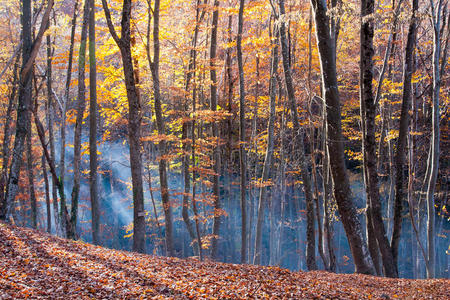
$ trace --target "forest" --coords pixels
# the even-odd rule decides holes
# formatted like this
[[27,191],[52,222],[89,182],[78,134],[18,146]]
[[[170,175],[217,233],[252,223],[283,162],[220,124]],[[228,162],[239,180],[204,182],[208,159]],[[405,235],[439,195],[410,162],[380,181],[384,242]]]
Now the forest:
[[63,238],[123,250],[171,258],[196,259],[211,269],[213,262],[279,267],[295,271],[323,270],[334,273],[355,273],[395,278],[450,278],[450,74],[449,70],[450,8],[448,0],[329,0],[144,0],[0,0],[0,222],[36,229]]

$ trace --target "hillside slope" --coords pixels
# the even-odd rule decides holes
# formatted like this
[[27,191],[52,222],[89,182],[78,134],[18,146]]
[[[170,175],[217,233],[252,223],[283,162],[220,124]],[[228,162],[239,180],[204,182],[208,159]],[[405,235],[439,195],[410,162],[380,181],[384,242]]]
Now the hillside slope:
[[333,274],[321,271],[313,272],[291,272],[281,268],[226,264],[211,262],[202,262],[192,259],[182,259],[158,257],[107,249],[80,242],[75,242],[55,237],[42,232],[7,225],[0,222],[0,299],[36,298],[97,299],[133,299],[137,298],[176,299],[202,298],[211,299],[246,299],[250,298],[291,299],[394,299],[398,298],[431,299],[450,299],[450,280],[424,280],[388,279],[369,276]]

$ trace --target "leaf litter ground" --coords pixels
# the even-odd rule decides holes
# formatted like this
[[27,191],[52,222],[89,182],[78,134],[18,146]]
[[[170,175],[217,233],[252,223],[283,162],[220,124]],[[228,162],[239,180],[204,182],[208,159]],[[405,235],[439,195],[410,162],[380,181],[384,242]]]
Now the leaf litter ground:
[[82,242],[63,239],[41,232],[0,223],[0,299],[194,299],[450,299],[450,280],[446,279],[423,280],[391,279],[355,274],[335,274],[322,271],[308,272],[291,272],[283,268],[218,263],[210,261],[200,262],[195,259],[184,259],[160,257],[107,249]]

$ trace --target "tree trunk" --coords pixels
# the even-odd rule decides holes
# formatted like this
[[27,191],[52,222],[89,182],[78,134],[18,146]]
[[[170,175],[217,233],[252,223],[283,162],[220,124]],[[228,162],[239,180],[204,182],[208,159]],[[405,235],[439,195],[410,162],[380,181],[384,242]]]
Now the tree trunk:
[[240,174],[240,193],[241,215],[241,263],[246,263],[247,261],[248,242],[247,231],[247,220],[246,185],[246,162],[245,139],[245,88],[243,64],[242,51],[243,16],[245,0],[240,0],[239,3],[238,26],[237,43],[237,55],[239,74],[239,94],[240,104],[239,139],[240,143],[239,148]]
[[[153,62],[151,66],[155,104],[155,111],[158,134],[162,135],[166,134],[166,131],[164,121],[162,114],[162,108],[160,88],[159,65],[160,55],[159,32],[159,20],[160,0],[155,0],[153,15],[153,20],[154,24],[153,31],[153,39],[154,55]],[[166,142],[163,140],[158,143],[159,153],[161,157],[159,165],[160,182],[161,190],[161,196],[165,215],[166,237],[167,256],[174,256],[173,241],[172,209],[168,190],[167,167],[167,161],[164,157],[166,154]]]
[[32,148],[32,134],[31,115],[31,111],[26,112],[29,114],[28,133],[26,139],[27,162],[27,166],[28,180],[29,185],[28,189],[29,193],[29,197],[31,205],[31,214],[32,228],[37,229],[37,203],[35,190],[34,179],[33,155]]
[[381,212],[381,207],[378,180],[375,131],[376,103],[374,98],[372,85],[373,77],[373,60],[374,50],[373,46],[374,26],[371,16],[374,12],[374,0],[362,0],[361,5],[360,60],[360,94],[362,122],[364,123],[363,130],[363,152],[365,171],[367,174],[366,189],[367,199],[369,204],[368,211],[369,218],[367,219],[368,227],[372,226],[374,235],[380,252],[384,270],[384,274],[388,277],[398,277],[397,268],[395,264],[386,234]]
[[31,0],[22,0],[22,13],[21,17],[22,29],[22,70],[20,75],[19,94],[17,113],[16,132],[14,146],[9,177],[7,188],[6,211],[6,220],[9,221],[12,216],[15,200],[18,190],[19,179],[26,134],[28,134],[28,125],[30,121],[29,111],[31,107],[32,87],[32,75],[31,68],[26,72],[22,72],[31,58],[32,50],[31,23]]
[[[221,222],[221,208],[219,188],[220,158],[220,144],[218,132],[218,125],[216,121],[212,123],[213,138],[217,138],[217,144],[214,148],[213,156],[214,162],[213,188],[214,206],[213,235],[211,249],[211,259],[217,259],[217,253],[219,234]],[[214,7],[212,19],[212,25],[210,49],[210,77],[211,81],[210,90],[211,94],[210,101],[210,109],[213,111],[217,111],[217,86],[216,63],[215,64],[217,47],[217,31],[219,15],[219,0],[214,0]]]
[[2,167],[0,175],[0,219],[4,220],[6,216],[6,198],[7,196],[5,188],[7,184],[7,174],[9,165],[10,151],[11,128],[12,114],[15,107],[14,107],[17,91],[18,81],[17,79],[18,75],[19,59],[17,58],[14,66],[12,88],[9,100],[4,127],[3,135],[2,156]]
[[335,62],[334,58],[335,54],[335,45],[330,36],[329,19],[327,12],[326,3],[318,0],[311,0],[315,15],[317,40],[319,51],[322,74],[323,89],[325,97],[327,122],[327,145],[329,152],[329,157],[331,170],[334,186],[334,193],[341,219],[344,226],[354,260],[356,272],[361,273],[370,274],[374,273],[373,266],[369,259],[367,248],[363,238],[362,227],[358,219],[357,213],[351,197],[351,191],[348,177],[345,165],[343,139],[341,125],[341,113]]
[[[293,125],[295,147],[293,157],[294,155],[294,160],[298,160],[300,164],[301,174],[301,178],[302,178],[307,211],[307,240],[306,257],[308,269],[313,270],[317,269],[317,266],[315,258],[315,245],[314,222],[314,203],[309,172],[309,158],[307,158],[305,154],[304,135],[303,129],[300,127],[300,123],[298,115],[292,76],[289,61],[289,51],[286,36],[285,22],[280,23],[280,38],[282,51],[283,65],[286,87]],[[285,15],[285,11],[284,0],[280,0],[279,3],[281,15]]]
[[[75,1],[73,14],[69,51],[69,58],[66,79],[65,89],[65,93],[61,109],[61,122],[60,133],[61,137],[60,152],[60,176],[61,184],[64,185],[65,183],[65,159],[66,137],[66,118],[67,106],[69,99],[70,88],[72,72],[73,59],[74,45],[75,39],[76,25],[78,5],[78,0]],[[61,201],[61,205],[65,207],[66,205],[66,201],[64,197]],[[67,236],[71,235],[72,228],[67,228]],[[74,228],[77,226],[73,224]]]
[[[134,206],[133,223],[134,228],[133,239],[133,251],[145,253],[145,218],[143,188],[142,175],[142,161],[140,149],[141,147],[140,139],[141,133],[141,112],[140,101],[136,85],[131,50],[131,30],[130,26],[131,20],[131,0],[124,0],[123,5],[121,27],[121,38],[118,37],[111,19],[111,15],[106,0],[102,0],[102,3],[110,33],[119,47],[122,57],[129,109],[128,120],[128,134],[130,150],[130,159],[132,182],[133,206]],[[159,1],[155,1],[154,19],[159,18]]]
[[[276,76],[278,65],[278,33],[277,31],[275,43],[272,50],[272,57],[270,77],[270,85],[269,89],[270,99],[270,111],[267,130],[268,132],[266,153],[262,172],[261,185],[259,193],[259,200],[255,244],[255,251],[253,263],[256,264],[261,264],[261,254],[262,238],[263,224],[266,205],[266,198],[267,190],[266,186],[270,175],[272,164],[274,145],[275,110],[276,102]],[[272,252],[270,256],[273,256]]]
[[50,198],[49,183],[46,165],[45,155],[42,155],[42,161],[41,161],[45,188],[45,192],[46,210],[47,232],[51,234],[51,211]]
[[[54,114],[55,114],[53,101],[52,86],[52,45],[51,40],[49,34],[46,39],[47,47],[47,96],[48,100],[46,104],[46,113],[47,125],[49,136],[50,158],[55,162],[55,150],[54,127]],[[63,211],[61,206],[61,214],[58,206],[57,187],[58,183],[54,181],[54,177],[52,175],[52,194],[54,215],[55,225],[57,235],[66,236],[66,232],[62,216]]]
[[85,76],[87,32],[89,17],[89,1],[86,1],[84,8],[83,24],[81,30],[81,36],[78,61],[78,97],[75,105],[76,115],[74,134],[74,158],[73,163],[74,181],[71,196],[71,222],[72,226],[69,238],[75,239],[77,230],[78,208],[80,188],[81,172],[81,141],[83,118],[86,104],[85,93]]
[[[95,36],[95,0],[89,0],[89,83],[90,81],[89,90],[90,95],[89,118],[89,147],[90,169],[90,175],[89,177],[91,205],[93,242],[96,246],[100,244],[99,228],[100,222],[100,213],[98,196],[97,175],[97,114],[96,67]],[[142,176],[140,171],[141,190],[143,190],[142,183]],[[141,160],[138,167],[141,171]],[[138,147],[140,147],[139,138],[138,139]],[[141,210],[143,211],[143,199]],[[145,236],[145,224],[143,231]]]
[[434,1],[430,0],[432,11],[433,39],[433,82],[432,105],[432,135],[430,147],[431,159],[431,167],[426,196],[427,206],[427,262],[428,260],[426,271],[427,278],[433,278],[436,276],[435,267],[435,258],[436,254],[435,243],[435,202],[434,193],[438,174],[439,162],[439,149],[440,137],[439,128],[440,114],[439,101],[441,80],[440,77],[440,64],[441,42],[440,38],[442,5],[442,0],[437,0],[437,7],[435,7]]
[[395,265],[398,266],[398,251],[402,226],[402,215],[403,203],[406,194],[404,190],[404,168],[407,149],[407,138],[409,129],[410,117],[409,110],[410,110],[412,94],[412,77],[414,68],[413,61],[414,50],[416,41],[417,24],[416,23],[416,13],[418,9],[418,0],[412,0],[412,13],[410,21],[406,47],[405,52],[405,56],[403,82],[402,103],[399,130],[399,134],[394,161],[395,165],[395,188],[394,211],[394,217],[393,232],[391,242],[391,249]]

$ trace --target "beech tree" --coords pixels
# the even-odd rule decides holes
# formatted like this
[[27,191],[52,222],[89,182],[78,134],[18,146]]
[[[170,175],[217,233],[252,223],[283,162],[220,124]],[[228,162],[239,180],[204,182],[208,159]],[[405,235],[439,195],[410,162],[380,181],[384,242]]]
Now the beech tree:
[[[111,15],[106,0],[102,0],[102,3],[109,30],[120,50],[122,58],[127,94],[129,112],[128,113],[128,135],[130,151],[130,161],[132,178],[133,200],[134,207],[133,220],[133,250],[139,252],[145,252],[145,221],[144,202],[142,178],[142,161],[140,149],[141,145],[140,141],[141,135],[141,107],[135,82],[131,50],[131,30],[130,26],[131,20],[131,0],[124,0],[123,3],[121,25],[121,37],[118,36],[111,19]],[[156,5],[155,7],[155,16],[156,14]]]
[[314,10],[316,29],[316,35],[320,58],[323,87],[323,93],[325,97],[327,126],[327,143],[331,172],[333,180],[333,191],[347,236],[355,264],[355,269],[357,273],[374,274],[373,265],[369,258],[368,250],[362,232],[362,227],[357,217],[356,212],[351,196],[351,191],[348,176],[345,166],[341,124],[341,112],[339,94],[336,73],[336,64],[334,59],[335,45],[330,36],[329,18],[327,11],[326,3],[315,0],[310,0]]

